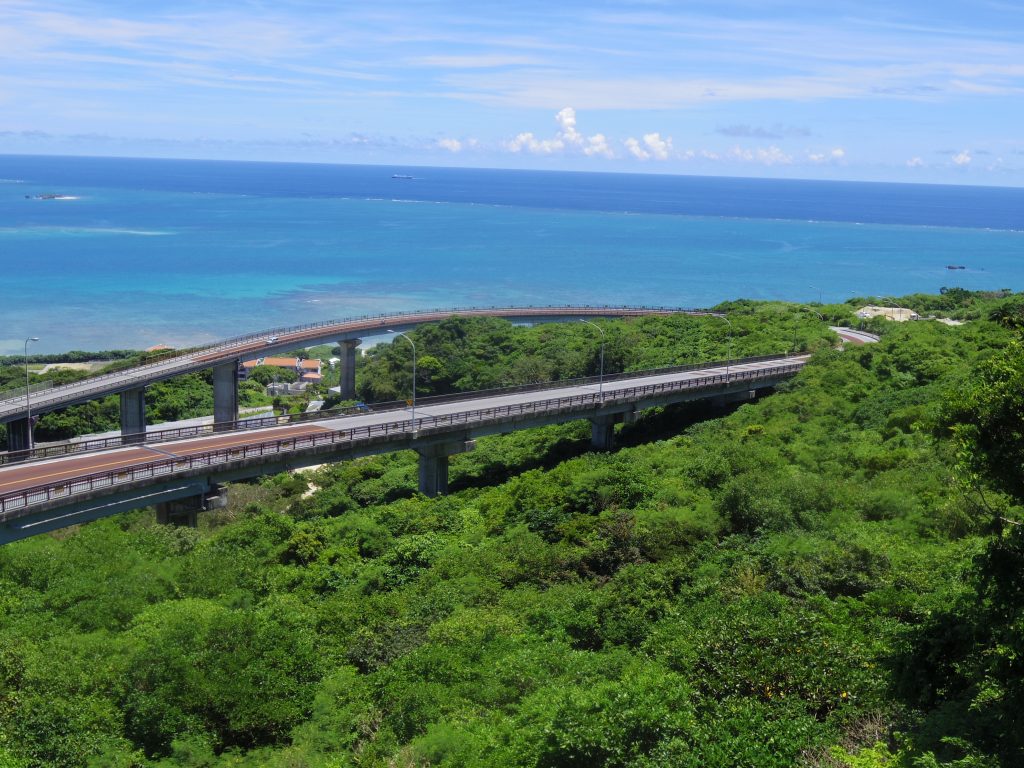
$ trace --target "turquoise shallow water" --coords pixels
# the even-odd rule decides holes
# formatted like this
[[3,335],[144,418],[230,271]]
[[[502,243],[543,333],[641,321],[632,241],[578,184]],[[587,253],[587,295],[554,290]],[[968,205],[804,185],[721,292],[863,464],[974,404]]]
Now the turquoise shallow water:
[[[1024,196],[1020,190],[908,187],[738,180],[416,169],[414,181],[390,178],[405,169],[0,157],[0,352],[18,352],[26,335],[41,336],[36,351],[198,343],[261,328],[374,312],[441,306],[561,303],[644,303],[701,307],[734,297],[810,300],[929,291],[953,285],[975,289],[1024,288]],[[78,199],[39,200],[49,192]],[[966,270],[947,271],[948,264],[964,264]]]

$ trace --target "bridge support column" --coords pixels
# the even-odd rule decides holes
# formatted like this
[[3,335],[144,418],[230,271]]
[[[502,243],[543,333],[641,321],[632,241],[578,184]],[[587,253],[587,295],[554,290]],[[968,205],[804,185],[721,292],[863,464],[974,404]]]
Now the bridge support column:
[[155,504],[157,522],[161,524],[196,528],[198,524],[198,512],[203,511],[222,508],[226,506],[227,496],[226,488],[216,487],[207,493]]
[[419,456],[419,491],[430,498],[446,494],[448,490],[448,478],[449,456],[475,449],[475,441],[462,440],[458,442],[442,443],[416,449]]
[[239,361],[234,360],[213,368],[214,430],[219,431],[228,428],[229,424],[238,420],[238,387],[239,377],[238,373]]
[[346,400],[352,400],[356,398],[355,377],[356,371],[357,349],[362,340],[359,339],[350,339],[339,342],[342,349],[342,356],[340,366],[340,383],[341,397]]
[[614,427],[619,417],[613,413],[612,415],[599,416],[591,419],[592,430],[591,439],[591,448],[598,451],[611,451],[614,446]]
[[8,445],[8,450],[12,452],[30,450],[34,445],[32,430],[28,417],[14,420],[6,424]]
[[419,491],[430,498],[446,494],[448,490],[448,477],[449,459],[448,455],[432,456],[420,452],[419,465]]
[[145,404],[145,386],[125,391],[120,394],[120,412],[121,432],[124,442],[143,442],[145,438],[146,427]]

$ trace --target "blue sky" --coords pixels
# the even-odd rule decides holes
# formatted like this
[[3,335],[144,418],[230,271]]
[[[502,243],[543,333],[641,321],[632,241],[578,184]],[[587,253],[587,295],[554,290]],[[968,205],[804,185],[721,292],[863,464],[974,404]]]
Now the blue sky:
[[259,2],[108,2],[0,0],[0,153],[78,154],[528,168],[1007,185],[1024,186],[1024,4],[1017,0],[854,2],[723,0],[716,2],[445,2]]

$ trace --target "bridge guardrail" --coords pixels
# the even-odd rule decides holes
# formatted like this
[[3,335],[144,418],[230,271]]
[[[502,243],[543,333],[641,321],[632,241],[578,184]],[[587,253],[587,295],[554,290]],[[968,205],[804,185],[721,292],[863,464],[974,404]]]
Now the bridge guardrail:
[[[13,388],[0,393],[0,402],[5,401],[13,401],[24,400],[26,389],[27,387],[23,386],[19,388]],[[31,384],[28,389],[30,395],[49,390],[54,387],[53,381],[43,381]]]
[[[140,440],[141,435],[121,435],[12,452],[0,453],[0,466],[63,456],[107,450],[113,448],[167,442],[187,438],[234,432],[332,419],[367,412],[364,408],[351,407],[308,413],[252,418],[217,424],[207,424],[150,431]],[[467,399],[594,384],[601,380],[600,376],[586,377],[418,398],[417,404],[423,407]],[[684,372],[706,368],[723,367],[786,359],[778,355],[762,355],[730,360],[704,362],[637,371],[607,374],[602,378],[606,382],[620,381],[625,379]],[[368,409],[374,412],[384,412],[407,408],[406,401],[400,400],[372,404]]]
[[[228,351],[268,336],[286,336],[316,329],[338,326],[341,333],[344,329],[340,327],[374,320],[406,321],[416,317],[428,318],[440,314],[482,314],[498,312],[532,314],[540,318],[566,309],[566,314],[599,314],[603,312],[712,314],[707,310],[636,305],[617,306],[607,305],[566,305],[543,307],[476,307],[409,311],[361,316],[347,319],[318,321],[298,326],[264,330],[218,342],[212,345],[133,368],[101,375],[53,389],[77,387],[74,392],[46,400],[46,405],[80,399],[85,395],[106,389],[104,384],[125,374],[138,373],[122,380],[126,386],[149,378],[146,374],[160,368],[166,368],[168,372],[186,373],[193,369],[205,368],[200,357]],[[8,406],[18,405],[20,397],[0,401],[0,413]],[[101,381],[99,386],[78,387],[78,385],[91,385]]]
[[350,446],[379,437],[400,434],[413,434],[428,430],[500,420],[522,415],[578,411],[590,406],[632,402],[647,396],[669,392],[713,387],[718,384],[774,378],[801,370],[803,362],[774,368],[715,375],[692,379],[633,387],[614,392],[614,397],[603,397],[597,393],[591,393],[420,418],[406,421],[329,431],[209,451],[181,457],[164,459],[36,486],[0,495],[0,522],[6,522],[32,506],[54,500],[69,500],[78,495],[140,480],[155,479],[191,469],[217,466],[239,459],[288,453],[321,445],[343,445]]

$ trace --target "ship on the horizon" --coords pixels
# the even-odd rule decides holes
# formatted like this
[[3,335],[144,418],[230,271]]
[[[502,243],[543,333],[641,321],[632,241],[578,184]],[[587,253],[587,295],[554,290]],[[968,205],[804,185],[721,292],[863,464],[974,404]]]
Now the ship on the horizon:
[[393,174],[391,178],[394,179],[412,180],[414,177],[410,175],[400,174]]

